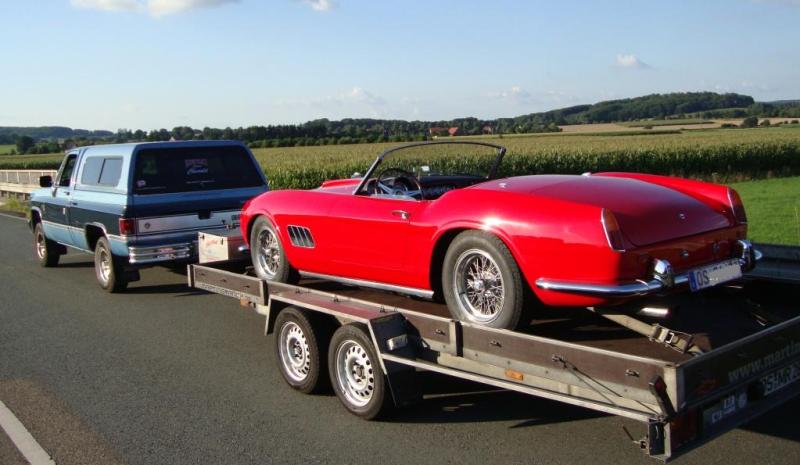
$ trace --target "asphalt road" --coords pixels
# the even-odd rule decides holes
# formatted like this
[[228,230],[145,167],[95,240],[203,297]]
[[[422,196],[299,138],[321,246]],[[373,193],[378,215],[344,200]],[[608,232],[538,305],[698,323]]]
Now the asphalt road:
[[[0,216],[0,400],[8,406],[58,464],[163,464],[414,463],[647,464],[656,462],[644,456],[625,436],[623,425],[639,435],[639,424],[579,408],[430,375],[421,377],[428,399],[381,422],[365,422],[345,412],[334,395],[304,396],[287,388],[277,370],[271,337],[264,337],[264,319],[231,299],[186,288],[184,276],[159,268],[146,270],[126,295],[108,295],[95,284],[90,256],[71,252],[56,269],[42,269],[34,262],[30,235],[25,222]],[[799,401],[795,401],[678,459],[678,463],[707,464],[753,463],[796,464],[800,456]],[[26,463],[0,430],[0,464]]]

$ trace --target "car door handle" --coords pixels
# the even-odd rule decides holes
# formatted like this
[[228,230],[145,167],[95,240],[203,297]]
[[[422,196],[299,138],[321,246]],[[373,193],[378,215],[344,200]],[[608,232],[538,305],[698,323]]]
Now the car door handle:
[[78,202],[76,201],[71,200],[70,202],[69,200],[69,205],[72,206],[77,206],[78,204]]
[[393,216],[395,216],[399,217],[403,219],[408,219],[409,217],[409,213],[405,211],[401,210],[394,210],[391,212]]

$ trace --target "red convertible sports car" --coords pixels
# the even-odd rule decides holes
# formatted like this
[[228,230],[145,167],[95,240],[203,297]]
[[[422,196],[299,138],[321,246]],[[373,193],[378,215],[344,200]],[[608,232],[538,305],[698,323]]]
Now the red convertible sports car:
[[[325,181],[318,189],[270,191],[247,202],[241,216],[242,232],[250,247],[254,267],[260,278],[289,283],[303,277],[321,278],[430,298],[443,297],[455,319],[493,327],[515,328],[529,298],[551,306],[608,306],[644,296],[686,288],[696,291],[738,278],[755,263],[756,252],[746,238],[746,215],[737,191],[724,186],[672,177],[627,173],[604,173],[577,175],[539,175],[498,178],[505,149],[497,145],[474,142],[433,142],[408,145],[382,152],[361,178]],[[461,173],[464,166],[474,167],[471,173]]]

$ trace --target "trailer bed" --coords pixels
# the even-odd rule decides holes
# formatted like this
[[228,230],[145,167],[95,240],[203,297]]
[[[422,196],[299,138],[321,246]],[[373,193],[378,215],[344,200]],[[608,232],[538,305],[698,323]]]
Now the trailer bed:
[[[683,352],[616,324],[605,317],[585,309],[532,309],[534,317],[522,331],[496,330],[453,320],[444,304],[388,293],[316,280],[304,280],[297,285],[271,284],[250,275],[243,264],[225,263],[210,266],[190,265],[189,280],[192,286],[246,300],[267,315],[266,332],[271,332],[277,315],[283,308],[294,307],[331,316],[341,323],[358,322],[368,325],[396,404],[400,405],[420,399],[409,370],[427,370],[619,415],[643,422],[646,431],[639,445],[652,456],[666,461],[800,394],[800,315],[794,307],[772,289],[759,293],[740,286],[658,300],[648,304],[670,307],[670,318],[642,321],[662,325],[677,333],[688,334],[697,352]],[[782,291],[796,296],[796,288],[786,286]],[[621,315],[628,315],[631,309],[618,309]]]

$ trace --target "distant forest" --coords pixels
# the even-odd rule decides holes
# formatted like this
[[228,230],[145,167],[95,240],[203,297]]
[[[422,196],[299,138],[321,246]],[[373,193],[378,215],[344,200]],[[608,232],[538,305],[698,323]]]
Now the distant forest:
[[208,140],[231,139],[246,142],[252,147],[271,147],[360,143],[385,141],[394,142],[425,140],[434,136],[558,132],[562,124],[607,123],[641,120],[694,117],[703,118],[741,118],[749,116],[770,117],[800,117],[800,101],[755,102],[752,97],[734,93],[690,92],[684,93],[654,94],[640,97],[607,101],[518,116],[513,118],[481,119],[470,117],[438,121],[413,121],[370,119],[344,119],[337,121],[319,119],[296,125],[270,125],[220,129],[207,127],[201,129],[181,126],[171,129],[138,130],[121,129],[116,132],[101,130],[93,131],[63,127],[0,127],[0,144],[16,144],[26,153],[44,153],[69,140],[78,145],[112,142],[204,139]]

